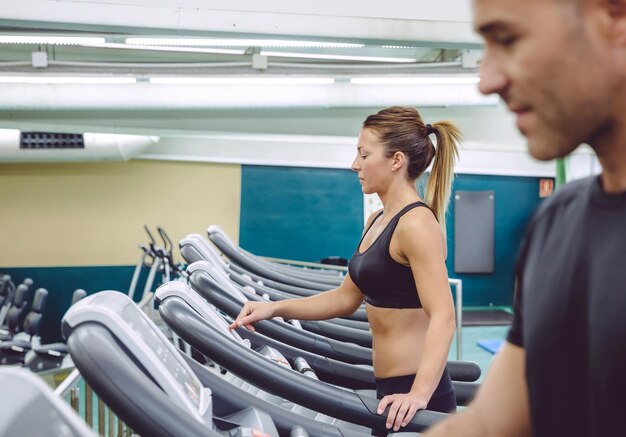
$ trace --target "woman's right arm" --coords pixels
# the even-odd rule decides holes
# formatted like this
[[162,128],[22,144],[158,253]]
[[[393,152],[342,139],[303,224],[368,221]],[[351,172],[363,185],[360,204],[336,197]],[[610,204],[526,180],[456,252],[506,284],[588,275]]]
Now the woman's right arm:
[[[348,273],[338,288],[317,294],[311,297],[285,300],[273,302],[248,302],[244,306],[234,322],[230,326],[231,330],[242,325],[249,330],[254,331],[252,323],[278,316],[290,319],[303,320],[322,320],[350,315],[358,309],[364,297]],[[375,219],[383,210],[379,210],[370,215],[366,223],[364,232],[369,229]]]
[[344,316],[351,314],[358,309],[363,300],[363,295],[348,274],[338,288],[324,292],[305,298],[291,299],[273,302],[247,302],[244,306],[234,322],[229,326],[233,329],[239,326],[243,326],[254,332],[253,322],[263,320],[278,316],[290,319],[305,320],[321,320]]

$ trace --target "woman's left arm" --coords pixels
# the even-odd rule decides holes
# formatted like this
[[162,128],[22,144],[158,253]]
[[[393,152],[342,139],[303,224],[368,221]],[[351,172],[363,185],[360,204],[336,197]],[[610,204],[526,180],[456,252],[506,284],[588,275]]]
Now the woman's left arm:
[[410,392],[404,395],[392,395],[384,397],[379,406],[379,411],[383,412],[387,405],[391,404],[387,419],[387,427],[397,431],[412,419],[417,410],[425,408],[438,385],[445,367],[455,328],[454,307],[445,264],[446,247],[442,230],[432,215],[426,215],[430,211],[420,208],[405,215],[401,220],[396,230],[400,254],[408,260],[411,268],[422,305],[429,322],[416,378]]

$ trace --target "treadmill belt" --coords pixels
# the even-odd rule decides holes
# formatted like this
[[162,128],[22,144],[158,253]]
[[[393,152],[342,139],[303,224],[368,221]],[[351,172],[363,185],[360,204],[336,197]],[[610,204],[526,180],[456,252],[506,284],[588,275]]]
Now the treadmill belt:
[[510,313],[499,309],[486,309],[484,310],[464,310],[462,316],[462,322],[463,326],[502,326],[511,325],[514,316]]

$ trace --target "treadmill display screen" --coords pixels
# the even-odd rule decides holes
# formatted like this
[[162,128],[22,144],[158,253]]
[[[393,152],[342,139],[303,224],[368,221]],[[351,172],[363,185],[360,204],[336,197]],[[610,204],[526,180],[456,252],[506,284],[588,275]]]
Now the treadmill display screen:
[[169,346],[173,347],[154,324],[146,318],[139,308],[134,305],[127,305],[123,310],[121,315],[131,329],[140,336],[148,348],[154,352],[163,365],[176,381],[180,388],[198,409],[200,402],[200,395],[202,386],[195,375],[187,371],[183,359],[171,350]]

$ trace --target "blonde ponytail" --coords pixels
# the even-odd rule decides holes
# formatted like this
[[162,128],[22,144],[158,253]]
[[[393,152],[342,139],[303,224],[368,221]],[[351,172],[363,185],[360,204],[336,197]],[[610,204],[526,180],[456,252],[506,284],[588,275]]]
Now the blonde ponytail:
[[[390,157],[397,152],[402,152],[408,157],[408,163],[407,174],[409,179],[413,181],[420,177],[432,162],[432,170],[424,191],[424,200],[432,209],[445,234],[445,217],[451,191],[455,162],[458,157],[457,144],[461,142],[461,134],[458,128],[450,122],[444,121],[433,124],[425,124],[419,113],[415,108],[394,106],[387,108],[367,117],[363,124],[363,128],[369,128],[376,132],[381,139],[386,150],[386,156]],[[437,148],[435,148],[431,139],[433,133],[437,138]]]
[[436,151],[432,167],[424,195],[425,201],[432,209],[439,223],[442,227],[445,236],[446,230],[446,213],[451,193],[455,164],[458,157],[458,145],[462,140],[462,136],[458,128],[450,122],[443,121],[432,124],[432,130],[436,137],[437,141]]

